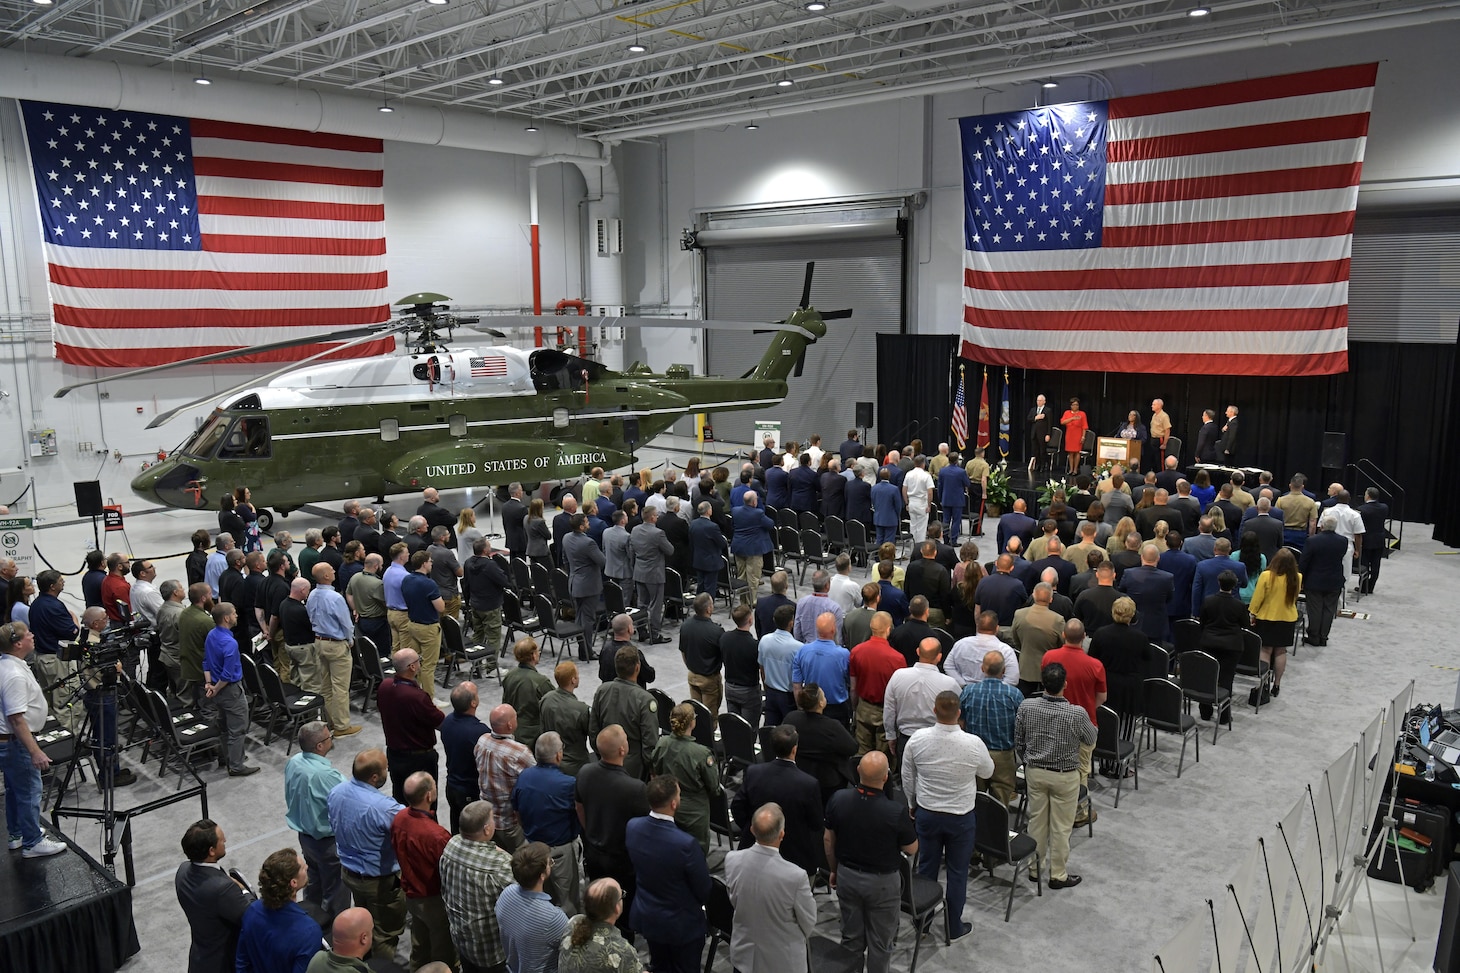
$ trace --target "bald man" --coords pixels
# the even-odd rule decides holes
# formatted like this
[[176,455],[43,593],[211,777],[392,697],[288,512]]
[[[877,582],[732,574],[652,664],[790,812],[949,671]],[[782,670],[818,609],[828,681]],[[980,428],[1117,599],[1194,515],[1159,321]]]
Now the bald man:
[[391,656],[395,674],[384,680],[377,691],[377,706],[385,739],[393,792],[398,803],[405,803],[404,782],[414,772],[424,770],[434,778],[439,777],[439,754],[435,747],[437,730],[444,720],[444,713],[436,707],[430,693],[420,687],[421,656],[415,649],[403,648]]
[[636,885],[635,869],[627,851],[626,827],[629,820],[650,813],[646,786],[641,780],[626,773],[623,764],[629,748],[627,735],[618,723],[605,726],[597,735],[595,745],[599,759],[579,769],[575,784],[576,807],[583,824],[583,849],[586,875],[589,879],[614,878],[624,888],[625,908],[616,925],[630,942],[634,940],[627,919]]
[[309,963],[306,973],[338,973],[342,971],[365,973],[370,969],[365,962],[365,957],[370,953],[373,942],[373,921],[368,909],[356,907],[343,911],[335,918],[331,930],[330,949],[321,949]]
[[912,666],[895,672],[887,684],[884,699],[884,735],[893,754],[900,755],[914,733],[935,723],[933,702],[941,692],[959,693],[960,686],[955,679],[939,670],[938,664],[942,656],[941,644],[936,637],[922,639],[917,649],[917,662]]
[[490,732],[481,736],[476,743],[474,754],[478,771],[480,796],[492,804],[496,823],[495,843],[510,855],[524,842],[522,826],[510,796],[521,773],[534,765],[532,751],[514,738],[518,724],[516,709],[505,703],[492,708],[489,715]]
[[279,605],[278,614],[282,627],[285,650],[293,665],[293,682],[303,691],[324,696],[324,679],[320,664],[315,634],[306,603],[311,587],[311,582],[301,576],[290,582],[288,597]]
[[858,764],[859,786],[837,792],[827,805],[824,847],[832,887],[837,890],[842,927],[841,945],[866,954],[866,973],[889,973],[900,912],[900,855],[915,855],[918,849],[917,833],[902,795],[885,791],[890,769],[886,754],[872,750]]
[[816,638],[797,651],[792,662],[792,694],[798,694],[804,684],[816,682],[821,688],[827,700],[825,715],[845,726],[849,724],[851,717],[850,696],[849,651],[835,642],[840,619],[834,612],[827,611],[818,615],[815,622]]
[[373,936],[375,952],[392,959],[406,922],[406,906],[399,874],[400,868],[391,839],[392,823],[404,805],[379,792],[387,779],[387,754],[373,747],[357,754],[352,765],[352,777],[332,789],[328,798],[328,817],[333,831],[345,881],[356,904],[368,910],[373,922]]

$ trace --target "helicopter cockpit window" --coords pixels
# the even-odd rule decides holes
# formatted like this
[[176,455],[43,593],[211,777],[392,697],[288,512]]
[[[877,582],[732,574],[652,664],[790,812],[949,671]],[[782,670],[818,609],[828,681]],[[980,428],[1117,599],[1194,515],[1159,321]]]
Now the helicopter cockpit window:
[[266,458],[271,455],[271,445],[267,416],[235,419],[218,451],[218,459],[251,459]]
[[226,430],[228,420],[214,415],[195,436],[192,441],[182,448],[183,454],[202,459],[211,458],[213,453],[222,441]]
[[596,362],[564,353],[555,349],[540,349],[532,353],[529,359],[530,370],[535,389],[540,392],[582,390],[590,382],[599,378],[605,367]]

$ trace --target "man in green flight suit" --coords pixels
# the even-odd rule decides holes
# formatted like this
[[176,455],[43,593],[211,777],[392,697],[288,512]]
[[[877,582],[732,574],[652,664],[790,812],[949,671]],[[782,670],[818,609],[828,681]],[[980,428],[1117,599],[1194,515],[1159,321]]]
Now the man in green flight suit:
[[657,705],[653,697],[636,682],[640,664],[638,647],[630,644],[619,649],[615,657],[616,679],[599,687],[595,694],[590,711],[590,733],[596,736],[601,729],[614,724],[622,726],[628,738],[628,752],[624,760],[624,771],[632,778],[643,779],[648,767],[648,758],[657,743],[659,732]]

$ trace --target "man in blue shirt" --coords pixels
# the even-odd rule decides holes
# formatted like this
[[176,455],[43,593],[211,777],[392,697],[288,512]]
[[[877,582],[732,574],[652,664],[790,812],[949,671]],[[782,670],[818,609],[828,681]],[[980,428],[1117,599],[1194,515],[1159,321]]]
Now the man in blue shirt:
[[237,620],[237,613],[232,603],[220,602],[214,606],[211,613],[216,627],[207,636],[204,645],[204,680],[206,697],[213,701],[220,715],[221,743],[231,777],[253,775],[262,768],[244,762],[244,745],[248,724],[248,707],[241,683],[242,671],[237,642],[231,631]]
[[[28,624],[34,636],[35,651],[33,657],[38,682],[44,687],[53,687],[76,670],[75,664],[64,662],[59,655],[60,648],[74,642],[80,631],[77,618],[58,597],[65,587],[65,578],[57,571],[48,569],[39,573],[35,579],[35,586],[39,593],[32,602]],[[67,729],[76,732],[80,722],[80,708],[73,700],[74,683],[55,689],[47,689],[45,693],[50,713]]]
[[467,805],[480,798],[479,773],[475,756],[475,745],[482,736],[490,733],[490,728],[476,716],[479,703],[478,687],[470,680],[460,683],[451,690],[450,697],[452,712],[448,713],[440,724],[439,733],[446,760],[446,795],[449,807],[451,833],[458,833],[461,812]]
[[799,693],[803,684],[816,683],[820,685],[827,701],[823,714],[844,725],[850,721],[849,651],[836,642],[837,618],[830,612],[825,612],[816,618],[815,629],[817,638],[803,646],[795,655],[792,667],[792,693]]
[[410,556],[410,572],[401,580],[401,595],[407,608],[407,621],[398,635],[397,652],[401,648],[412,648],[419,654],[421,662],[419,683],[429,693],[434,692],[434,674],[440,656],[441,640],[440,616],[445,612],[445,600],[437,584],[431,577],[432,562],[428,551],[422,550]]
[[775,608],[773,616],[774,628],[760,639],[758,646],[758,658],[765,686],[765,704],[764,725],[768,727],[778,726],[789,713],[797,711],[792,691],[792,670],[796,656],[803,646],[792,633],[795,616],[795,606],[788,603]]
[[346,780],[327,758],[334,745],[334,737],[326,723],[315,721],[304,725],[299,732],[300,751],[286,762],[285,776],[286,824],[299,834],[300,847],[309,872],[303,900],[317,907],[329,920],[350,906],[349,895],[342,882],[340,862],[333,830],[328,817],[328,798],[331,791]]
[[235,547],[235,539],[227,531],[217,534],[215,551],[209,555],[206,562],[204,579],[209,585],[215,600],[220,597],[220,581],[223,573],[227,568],[227,553]]
[[835,637],[840,640],[842,623],[846,610],[829,596],[831,581],[831,575],[824,570],[819,569],[812,574],[813,592],[800,600],[797,604],[793,633],[797,640],[804,643],[813,641],[817,631],[817,621],[822,614],[830,612],[834,617],[836,626]]
[[[960,704],[964,730],[979,737],[985,744],[994,763],[994,772],[986,786],[992,795],[1007,805],[1012,805],[1016,792],[1016,771],[1018,761],[1014,751],[1014,726],[1018,709],[1024,700],[1024,694],[1004,680],[1007,661],[1001,651],[993,650],[986,653],[981,664],[982,679],[965,685],[961,691]],[[979,781],[980,789],[985,786],[983,781]]]
[[[407,566],[410,556],[410,549],[403,541],[391,546],[384,556],[388,564],[382,577],[388,621],[392,635],[392,652],[405,646],[404,637],[404,627],[409,619],[401,587],[410,570]],[[387,647],[379,644],[378,648],[384,653]]]
[[512,971],[544,970],[557,955],[560,941],[568,925],[568,917],[553,904],[544,889],[551,867],[550,849],[541,842],[523,844],[513,855],[511,867],[516,883],[503,890],[497,899],[495,910],[506,956],[507,970]]
[[737,575],[746,583],[740,594],[741,604],[751,605],[755,602],[764,566],[764,556],[773,552],[775,524],[759,505],[759,494],[753,490],[747,490],[742,493],[741,505],[732,507],[730,514],[733,531],[730,550],[735,559]]
[[1242,562],[1231,558],[1231,541],[1224,537],[1215,540],[1213,557],[1199,562],[1194,573],[1191,585],[1191,605],[1198,613],[1206,598],[1219,590],[1218,578],[1223,571],[1232,571],[1237,575],[1239,589],[1246,587],[1248,580],[1246,568]]
[[350,715],[350,686],[352,671],[350,644],[353,638],[354,625],[346,599],[334,588],[335,570],[328,562],[318,561],[311,570],[315,586],[305,605],[314,634],[326,712],[331,729],[338,735],[350,735],[360,731],[360,725],[352,725]]
[[306,863],[294,849],[283,849],[268,856],[259,873],[259,898],[248,907],[242,919],[236,957],[236,970],[240,973],[304,973],[321,947],[320,925],[295,902],[295,897],[308,880]]
[[559,733],[548,731],[539,735],[533,747],[536,765],[521,771],[511,795],[511,802],[519,817],[527,842],[542,842],[550,848],[551,868],[545,889],[555,906],[575,915],[582,911],[579,868],[581,827],[576,808],[576,780],[561,770],[563,743]]
[[368,909],[374,921],[374,947],[377,954],[393,960],[406,920],[407,910],[391,836],[391,829],[395,816],[404,806],[379,790],[387,780],[387,762],[385,752],[369,748],[356,756],[352,768],[352,778],[336,786],[328,796],[328,813],[344,875],[344,880],[357,906]]

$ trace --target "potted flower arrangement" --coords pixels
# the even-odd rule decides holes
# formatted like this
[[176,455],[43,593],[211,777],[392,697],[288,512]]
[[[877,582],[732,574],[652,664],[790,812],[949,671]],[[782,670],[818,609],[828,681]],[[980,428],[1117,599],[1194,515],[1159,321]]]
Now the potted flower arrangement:
[[985,511],[987,516],[996,517],[1001,515],[1004,510],[1011,509],[1016,497],[1011,485],[1007,461],[1005,460],[992,467],[987,475],[987,490],[985,496]]

